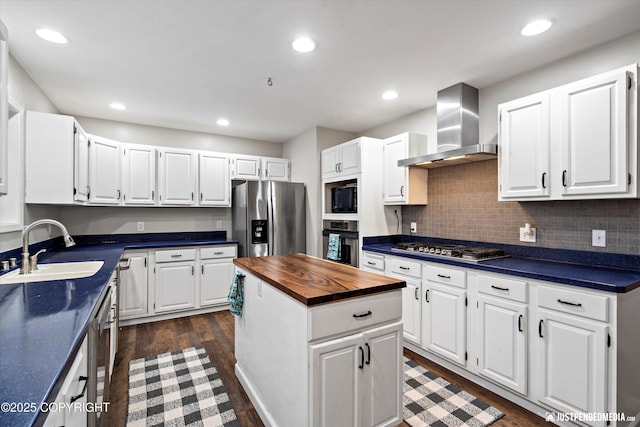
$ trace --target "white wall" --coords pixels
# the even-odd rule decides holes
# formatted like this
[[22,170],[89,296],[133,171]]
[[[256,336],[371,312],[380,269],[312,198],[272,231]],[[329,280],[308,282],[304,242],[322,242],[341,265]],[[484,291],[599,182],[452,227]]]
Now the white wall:
[[283,156],[290,159],[292,164],[292,182],[304,182],[306,186],[306,227],[307,253],[313,256],[322,257],[322,238],[321,234],[322,226],[321,197],[321,178],[320,165],[321,151],[325,148],[347,141],[356,137],[353,133],[318,127],[315,127],[283,144]]

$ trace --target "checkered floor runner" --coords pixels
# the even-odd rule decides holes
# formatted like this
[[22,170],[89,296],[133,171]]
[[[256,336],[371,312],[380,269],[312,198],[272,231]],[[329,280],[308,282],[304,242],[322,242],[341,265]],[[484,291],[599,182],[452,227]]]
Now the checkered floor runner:
[[503,416],[502,412],[471,395],[430,372],[412,360],[404,358],[403,409],[404,421],[413,427],[432,426],[487,426]]
[[209,358],[204,348],[198,347],[131,361],[129,365],[129,399],[127,419],[127,427],[150,426],[229,426],[236,427],[240,426],[219,375]]

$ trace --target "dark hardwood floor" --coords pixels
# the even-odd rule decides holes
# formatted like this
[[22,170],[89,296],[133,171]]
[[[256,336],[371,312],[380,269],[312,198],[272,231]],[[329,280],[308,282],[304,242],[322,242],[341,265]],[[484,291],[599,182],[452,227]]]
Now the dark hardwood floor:
[[[234,353],[234,317],[227,310],[219,312],[120,328],[119,348],[114,368],[111,386],[110,406],[106,419],[107,426],[125,426],[128,396],[128,364],[130,360],[178,350],[194,346],[203,346],[220,375],[240,423],[243,427],[264,426],[257,413],[236,377],[234,371],[235,358]],[[503,398],[428,360],[410,351],[405,349],[405,355],[415,360],[429,370],[488,403],[505,413],[504,417],[492,425],[497,427],[508,426],[551,426],[545,420]]]

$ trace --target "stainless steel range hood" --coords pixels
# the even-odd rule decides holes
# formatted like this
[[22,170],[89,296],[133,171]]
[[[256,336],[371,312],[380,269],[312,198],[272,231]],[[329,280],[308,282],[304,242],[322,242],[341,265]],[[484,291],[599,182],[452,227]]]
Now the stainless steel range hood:
[[437,152],[418,156],[398,161],[398,166],[404,166],[428,168],[432,168],[492,159],[497,158],[497,144],[479,144],[478,89],[463,83],[459,83],[438,92],[437,103]]

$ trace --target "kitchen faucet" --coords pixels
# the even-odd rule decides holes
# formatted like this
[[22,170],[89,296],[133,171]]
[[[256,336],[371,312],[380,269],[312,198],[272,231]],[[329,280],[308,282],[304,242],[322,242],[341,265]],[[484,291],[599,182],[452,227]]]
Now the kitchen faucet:
[[37,256],[46,250],[44,249],[36,253],[30,260],[28,248],[29,234],[31,230],[40,225],[47,224],[54,225],[62,230],[65,247],[70,247],[75,245],[74,241],[63,224],[53,219],[42,219],[32,223],[25,228],[22,235],[23,244],[22,257],[22,263],[20,269],[20,274],[29,274],[33,270],[37,270]]

